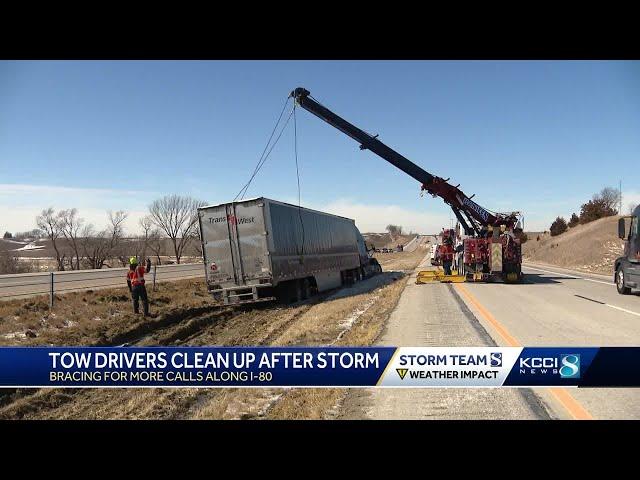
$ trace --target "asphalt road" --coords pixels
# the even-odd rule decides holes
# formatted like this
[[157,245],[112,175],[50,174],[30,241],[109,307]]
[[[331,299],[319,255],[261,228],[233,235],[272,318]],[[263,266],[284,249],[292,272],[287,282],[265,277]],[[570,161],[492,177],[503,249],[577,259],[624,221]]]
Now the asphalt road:
[[[54,272],[54,289],[56,293],[122,286],[126,286],[126,274],[127,268],[115,268],[111,269]],[[14,275],[0,275],[0,300],[5,300],[17,298],[25,298],[40,294],[49,294],[51,282],[51,273],[29,273]],[[204,276],[204,268],[202,264],[183,264],[179,265],[165,265],[157,266],[156,281],[159,282]],[[152,271],[146,275],[147,283],[151,283],[153,279],[153,266]]]
[[[496,344],[505,346],[640,346],[640,294],[624,296],[617,293],[611,277],[579,273],[551,267],[530,264],[522,268],[526,275],[524,284],[503,284],[469,283],[450,285],[436,283],[415,285],[415,272],[410,277],[379,344],[399,346],[487,346]],[[375,418],[514,419],[640,419],[640,389],[598,389],[552,388],[521,389],[501,388],[497,389],[373,389],[356,392],[346,400],[346,418]],[[417,270],[431,268],[425,258]]]
[[[640,295],[619,295],[610,276],[590,275],[552,267],[527,264],[523,268],[525,283],[517,285],[468,283],[456,286],[467,305],[499,345],[507,346],[514,342],[523,346],[640,346]],[[536,393],[547,403],[552,413],[560,418],[573,418],[581,415],[601,419],[640,419],[640,389],[604,389],[565,389],[562,393],[554,389],[536,389]]]
[[[346,399],[344,407],[344,418],[389,419],[530,419],[549,418],[545,409],[536,396],[528,389],[424,388],[382,389],[356,390]],[[378,345],[401,346],[491,346],[496,344],[454,291],[452,285],[442,284],[416,285],[416,271],[431,268],[428,254],[409,278],[396,308],[391,314],[385,331],[379,341]]]
[[414,251],[419,247],[428,243],[429,243],[429,236],[423,235],[418,235],[404,246],[404,251],[408,252],[412,252]]

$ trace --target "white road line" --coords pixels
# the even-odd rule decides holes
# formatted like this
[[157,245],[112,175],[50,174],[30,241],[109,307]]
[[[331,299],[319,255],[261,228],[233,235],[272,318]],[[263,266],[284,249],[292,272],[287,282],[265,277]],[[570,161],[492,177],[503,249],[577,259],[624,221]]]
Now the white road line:
[[611,308],[625,312],[640,317],[640,313],[628,310],[623,308],[608,304],[604,304],[607,306]]
[[[605,303],[602,304],[606,306],[633,315],[640,317],[640,313],[636,312],[616,306]],[[613,282],[607,282],[596,280],[586,278],[582,277],[571,276],[571,278],[585,280],[609,285],[613,285]],[[541,269],[527,266],[524,268],[527,268],[553,274],[560,275],[565,275],[560,273]]]
[[609,285],[614,285],[614,283],[613,282],[609,282],[592,279],[586,278],[581,278],[584,280],[593,282],[598,283]]
[[557,275],[561,275],[568,276],[572,279],[581,279],[587,281],[609,285],[613,285],[613,282],[609,282],[598,280],[582,277],[575,276],[558,272],[550,271],[537,268],[524,265],[525,268],[540,271]]

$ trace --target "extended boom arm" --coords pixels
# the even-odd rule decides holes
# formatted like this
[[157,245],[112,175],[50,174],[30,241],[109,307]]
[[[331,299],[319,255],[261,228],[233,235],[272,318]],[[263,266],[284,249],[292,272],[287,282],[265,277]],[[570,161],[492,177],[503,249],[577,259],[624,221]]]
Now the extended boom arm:
[[[291,95],[300,106],[344,133],[358,142],[362,150],[367,149],[381,157],[421,183],[421,188],[434,196],[440,196],[451,208],[467,234],[480,233],[481,228],[487,226],[498,226],[502,224],[512,228],[517,220],[516,214],[499,214],[495,215],[474,202],[455,186],[450,185],[446,180],[429,173],[377,139],[377,135],[373,136],[356,127],[331,111],[312,98],[309,91],[300,87],[292,91]],[[462,217],[463,212],[467,218],[468,222]]]

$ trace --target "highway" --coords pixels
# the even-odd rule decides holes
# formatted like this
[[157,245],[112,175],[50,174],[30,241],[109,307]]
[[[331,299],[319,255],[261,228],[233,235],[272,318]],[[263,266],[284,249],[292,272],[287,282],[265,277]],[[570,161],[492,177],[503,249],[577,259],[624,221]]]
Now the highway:
[[423,235],[416,235],[412,240],[405,245],[403,250],[407,252],[412,252],[421,246],[429,243],[429,236]]
[[[612,277],[586,274],[553,267],[524,264],[525,283],[517,285],[471,283],[459,284],[455,287],[467,305],[499,345],[507,346],[640,346],[640,295],[621,295],[617,293]],[[552,412],[561,418],[590,417],[600,419],[640,419],[640,389],[598,389],[536,389],[536,393],[548,403]]]
[[[126,276],[127,268],[113,268],[111,269],[67,271],[63,272],[54,272],[54,287],[55,293],[61,293],[101,288],[126,287]],[[49,294],[51,285],[51,273],[28,273],[27,274],[5,275],[0,275],[0,300],[6,300],[18,298],[25,298],[40,294]],[[153,282],[153,270],[157,267],[156,281],[161,282],[189,278],[204,277],[204,268],[202,264],[181,264],[179,265],[163,265],[152,267],[152,271],[146,275],[148,284]]]
[[[378,343],[382,345],[407,346],[612,346],[640,346],[640,295],[619,296],[611,277],[573,272],[552,267],[529,264],[524,266],[525,280],[523,284],[477,283],[415,285],[416,271],[432,269],[427,256],[409,278],[396,308],[391,314],[386,331]],[[347,402],[348,418],[397,419],[415,418],[466,419],[640,419],[640,389],[579,389],[575,388],[497,389],[434,389],[370,389],[354,393]]]

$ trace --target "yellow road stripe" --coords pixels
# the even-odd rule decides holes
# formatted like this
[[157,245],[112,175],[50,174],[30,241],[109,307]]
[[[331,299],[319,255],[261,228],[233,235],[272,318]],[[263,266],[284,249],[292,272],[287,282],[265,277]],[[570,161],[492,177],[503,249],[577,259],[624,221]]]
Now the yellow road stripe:
[[[509,346],[518,347],[522,346],[498,321],[462,284],[456,284],[455,286],[466,299],[477,308],[480,313],[496,330],[501,337]],[[564,407],[574,419],[583,420],[592,420],[593,418],[591,414],[563,388],[551,388],[549,389],[554,396]]]
[[579,403],[570,395],[566,389],[554,387],[549,389],[556,398],[569,412],[576,420],[593,420],[592,415]]
[[495,318],[484,306],[480,304],[462,284],[457,284],[456,286],[469,302],[473,304],[480,312],[487,321],[493,326],[508,345],[514,347],[520,347],[521,345],[515,338],[508,333],[508,332]]

